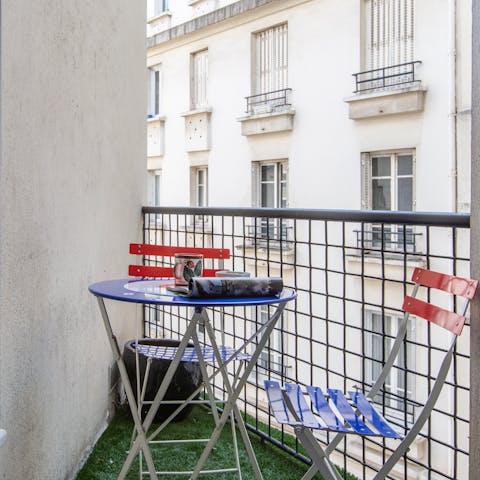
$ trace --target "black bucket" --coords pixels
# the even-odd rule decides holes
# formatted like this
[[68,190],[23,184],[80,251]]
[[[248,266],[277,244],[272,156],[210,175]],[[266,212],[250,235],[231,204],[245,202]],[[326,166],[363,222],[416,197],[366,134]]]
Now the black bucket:
[[[164,400],[186,400],[194,391],[198,389],[202,382],[202,377],[200,368],[198,362],[180,362],[164,397]],[[150,368],[147,385],[145,392],[145,401],[153,401],[154,398],[171,362],[169,359],[157,359],[153,358]],[[129,340],[125,345],[123,354],[123,358],[131,385],[136,399],[137,399],[136,366],[136,352],[134,346],[137,340]],[[139,344],[167,347],[176,347],[180,345],[180,340],[166,339],[152,339],[147,338],[138,340]],[[170,405],[161,405],[154,419],[155,422],[160,422],[166,419],[178,408],[179,404],[174,404]],[[139,352],[140,388],[142,389],[143,382],[146,369],[147,357]],[[188,405],[174,417],[173,421],[180,421],[186,418],[194,406]],[[142,408],[142,419],[145,417],[150,407],[149,403]],[[188,345],[193,348],[193,343]]]

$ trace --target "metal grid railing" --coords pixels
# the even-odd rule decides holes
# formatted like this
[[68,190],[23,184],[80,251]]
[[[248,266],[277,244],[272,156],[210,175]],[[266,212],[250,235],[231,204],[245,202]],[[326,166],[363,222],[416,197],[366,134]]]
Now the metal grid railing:
[[245,97],[247,102],[246,113],[253,114],[267,113],[291,106],[290,99],[292,89],[290,88],[283,89],[274,91]]
[[396,86],[409,84],[414,85],[418,85],[421,80],[415,79],[415,67],[422,62],[420,61],[414,61],[396,65],[388,66],[366,71],[353,74],[356,86],[354,93],[365,92]]
[[[288,306],[241,397],[250,429],[295,456],[308,462],[288,429],[282,428],[270,417],[262,381],[268,378],[345,389],[367,385],[385,357],[388,345],[394,335],[403,297],[410,288],[409,278],[414,267],[421,266],[447,273],[469,276],[469,215],[366,211],[322,211],[318,210],[144,207],[144,243],[229,248],[233,257],[225,262],[224,268],[251,272],[254,276],[281,276],[285,284],[298,290],[298,298]],[[422,478],[451,479],[468,478],[469,392],[469,322],[459,340],[449,378],[430,420],[408,453],[392,472],[390,478]],[[411,423],[429,391],[430,379],[435,376],[439,353],[447,346],[447,339],[426,321],[408,332],[401,361],[396,365],[381,398],[384,414],[402,429]],[[386,441],[347,437],[337,449],[333,459],[343,470],[363,479],[371,478],[388,455],[393,445]],[[222,341],[236,347],[268,316],[269,310],[242,308],[211,311],[211,319],[221,338],[220,326],[225,325]],[[147,307],[145,313],[145,332],[147,336],[178,337],[183,331],[188,313],[178,310],[164,310]],[[258,230],[259,219],[280,219],[287,233],[285,242],[269,238],[269,229]],[[381,225],[383,230],[394,228],[397,235],[394,247],[380,235],[374,249],[370,242],[358,241],[369,237],[372,224]],[[223,395],[222,383],[216,383],[217,396]],[[326,434],[318,436],[320,441],[328,439]],[[415,249],[411,248],[411,238],[415,238]],[[205,222],[191,221],[201,217]]]

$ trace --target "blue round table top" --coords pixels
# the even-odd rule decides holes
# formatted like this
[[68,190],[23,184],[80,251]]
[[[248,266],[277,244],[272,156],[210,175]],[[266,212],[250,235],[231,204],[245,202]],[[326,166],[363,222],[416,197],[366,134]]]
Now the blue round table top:
[[275,296],[255,297],[235,297],[213,298],[189,298],[169,291],[166,287],[174,287],[174,279],[117,279],[98,282],[89,286],[89,290],[93,295],[109,299],[134,303],[167,305],[176,306],[241,306],[274,304],[287,302],[296,298],[296,292],[290,288],[284,288],[280,294]]

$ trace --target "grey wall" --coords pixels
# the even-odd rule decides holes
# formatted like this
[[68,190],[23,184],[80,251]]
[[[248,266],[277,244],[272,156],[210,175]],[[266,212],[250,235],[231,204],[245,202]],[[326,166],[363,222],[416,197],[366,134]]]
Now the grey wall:
[[[86,289],[91,282],[111,277],[127,276],[128,242],[139,238],[145,164],[145,4],[128,0],[86,0],[79,2],[60,0],[2,0],[1,5],[1,76],[0,245],[0,426],[8,431],[7,443],[0,449],[0,479],[64,479],[72,476],[83,454],[90,446],[104,425],[108,407],[108,371],[111,355],[95,301]],[[115,307],[116,319],[133,314],[133,310]],[[122,332],[123,339],[134,333],[125,327]]]
[[[480,52],[480,0],[473,0],[473,17],[472,70],[472,189],[471,248],[471,276],[480,280]],[[471,315],[472,320],[471,325],[470,349],[471,353],[471,379],[470,418],[476,418],[478,414],[478,407],[480,403],[480,291],[472,304]],[[470,422],[470,454],[469,458],[470,470],[470,479],[475,479],[479,477],[480,452],[480,425],[476,422]]]

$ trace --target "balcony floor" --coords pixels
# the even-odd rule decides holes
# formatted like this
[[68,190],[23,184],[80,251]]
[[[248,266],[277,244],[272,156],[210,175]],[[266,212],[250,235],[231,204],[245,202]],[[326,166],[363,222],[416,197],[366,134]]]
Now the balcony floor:
[[[92,453],[78,476],[76,480],[116,480],[125,458],[129,445],[133,424],[129,414],[126,409],[120,409],[110,425],[98,442]],[[251,434],[250,438],[265,480],[293,480],[301,478],[309,467],[268,443],[260,440],[256,435]],[[153,447],[153,456],[158,468],[166,471],[193,468],[196,459],[200,454],[204,445],[200,444],[187,446],[175,445]],[[165,430],[164,438],[172,439],[177,438],[190,438],[194,436],[202,438],[208,437],[213,425],[212,416],[203,407],[196,407],[186,420],[170,424]],[[231,432],[228,424],[223,431],[221,439],[214,450],[207,463],[206,468],[217,468],[230,467],[234,465]],[[243,480],[254,480],[254,476],[240,438],[238,433],[241,466]],[[202,480],[232,480],[238,477],[234,474],[201,475]],[[126,479],[139,479],[138,461],[135,461]],[[184,480],[189,477],[185,475],[169,475],[160,477],[172,480]],[[161,450],[165,454],[160,464]],[[313,478],[320,479],[318,474]]]

